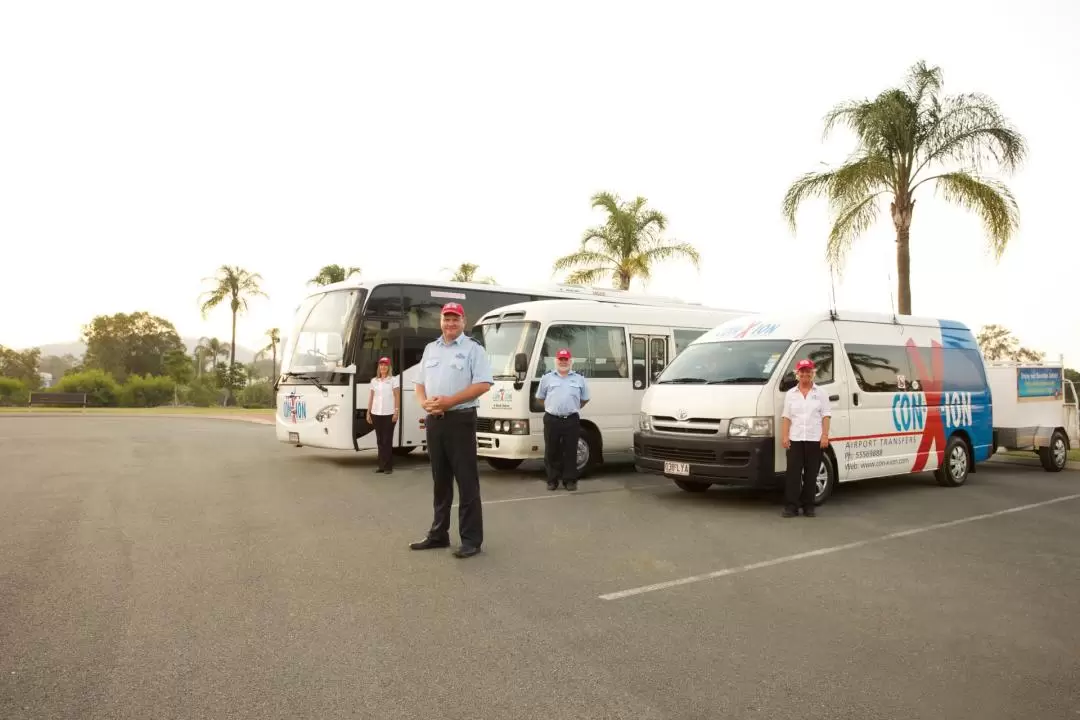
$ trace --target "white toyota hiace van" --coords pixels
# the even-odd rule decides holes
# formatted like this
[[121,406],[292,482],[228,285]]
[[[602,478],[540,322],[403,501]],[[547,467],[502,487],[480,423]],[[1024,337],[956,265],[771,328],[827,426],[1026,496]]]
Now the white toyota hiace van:
[[815,501],[819,505],[829,497],[838,482],[934,470],[941,485],[961,486],[978,463],[987,459],[994,451],[991,398],[983,360],[971,330],[960,322],[906,316],[842,312],[773,317],[753,315],[731,320],[704,334],[678,355],[644,396],[633,448],[637,470],[664,475],[688,492],[702,492],[713,484],[782,487],[786,458],[779,431],[785,392],[796,384],[793,369],[798,359],[809,358],[816,364],[816,384],[829,395],[832,411],[829,449],[823,456]]

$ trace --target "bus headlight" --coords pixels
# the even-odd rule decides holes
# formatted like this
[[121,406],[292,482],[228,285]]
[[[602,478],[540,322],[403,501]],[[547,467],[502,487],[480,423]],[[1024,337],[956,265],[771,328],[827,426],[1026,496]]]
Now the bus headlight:
[[734,418],[729,422],[728,437],[768,437],[773,436],[773,418],[765,416],[763,417],[746,417]]
[[646,432],[651,430],[651,418],[649,414],[645,413],[640,413],[639,415],[638,426],[640,431]]
[[526,435],[530,434],[529,420],[510,420],[509,432],[513,435]]
[[339,407],[338,405],[329,405],[319,410],[315,416],[316,421],[321,423],[337,414]]

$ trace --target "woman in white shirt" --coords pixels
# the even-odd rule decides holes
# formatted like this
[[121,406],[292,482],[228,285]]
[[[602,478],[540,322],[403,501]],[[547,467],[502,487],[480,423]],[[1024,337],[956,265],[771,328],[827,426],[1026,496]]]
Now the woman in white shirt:
[[379,360],[375,377],[371,380],[367,412],[367,422],[374,426],[377,441],[379,466],[376,473],[392,474],[392,464],[393,432],[399,416],[400,394],[400,380],[393,375],[389,358],[384,357]]

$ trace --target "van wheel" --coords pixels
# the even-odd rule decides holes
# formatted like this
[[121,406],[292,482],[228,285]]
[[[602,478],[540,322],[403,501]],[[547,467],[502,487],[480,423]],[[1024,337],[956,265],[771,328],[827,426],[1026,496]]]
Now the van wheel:
[[957,487],[963,485],[967,480],[970,468],[970,451],[966,442],[959,435],[953,435],[948,441],[944,454],[944,465],[935,471],[935,477],[940,485],[948,487]]
[[600,443],[595,431],[590,428],[582,427],[578,438],[577,455],[577,467],[579,479],[588,476],[600,463]]
[[816,489],[814,501],[815,506],[820,506],[829,498],[834,491],[837,484],[837,473],[836,466],[829,452],[823,452],[816,479]]
[[523,460],[521,459],[514,459],[504,458],[490,457],[486,459],[488,464],[493,468],[497,470],[506,471],[514,470],[522,464]]
[[686,492],[701,493],[706,491],[711,487],[711,483],[694,481],[680,480],[675,479],[674,482],[679,488]]
[[1055,430],[1051,438],[1050,445],[1039,449],[1039,455],[1042,466],[1047,472],[1059,472],[1065,468],[1068,460],[1068,444],[1065,435],[1059,430]]

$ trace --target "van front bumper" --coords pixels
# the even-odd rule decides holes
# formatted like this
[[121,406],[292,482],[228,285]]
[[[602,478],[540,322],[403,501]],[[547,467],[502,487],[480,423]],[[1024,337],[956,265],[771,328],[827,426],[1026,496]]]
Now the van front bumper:
[[[775,438],[680,437],[667,433],[636,431],[634,435],[634,448],[635,466],[639,471],[662,475],[669,478],[728,485],[759,487],[775,487],[777,483],[774,458]],[[688,475],[665,472],[665,463],[685,463],[690,471]]]

